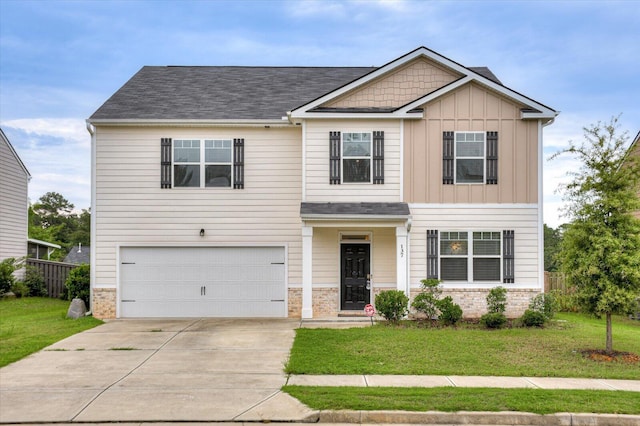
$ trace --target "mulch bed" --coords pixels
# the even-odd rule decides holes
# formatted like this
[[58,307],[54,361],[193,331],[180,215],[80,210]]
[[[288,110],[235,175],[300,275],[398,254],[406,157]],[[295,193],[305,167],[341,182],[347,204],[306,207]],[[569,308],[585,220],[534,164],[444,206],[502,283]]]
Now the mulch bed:
[[619,351],[608,352],[605,350],[583,350],[581,352],[584,357],[594,361],[601,362],[619,362],[631,364],[635,364],[640,362],[640,356],[636,354],[628,352],[617,352]]

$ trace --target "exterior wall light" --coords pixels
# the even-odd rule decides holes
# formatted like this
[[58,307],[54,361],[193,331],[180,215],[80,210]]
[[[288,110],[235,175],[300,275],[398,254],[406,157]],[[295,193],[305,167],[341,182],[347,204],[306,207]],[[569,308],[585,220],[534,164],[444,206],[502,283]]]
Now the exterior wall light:
[[199,233],[201,237],[204,237],[205,235],[205,231],[203,227],[200,231],[200,233]]

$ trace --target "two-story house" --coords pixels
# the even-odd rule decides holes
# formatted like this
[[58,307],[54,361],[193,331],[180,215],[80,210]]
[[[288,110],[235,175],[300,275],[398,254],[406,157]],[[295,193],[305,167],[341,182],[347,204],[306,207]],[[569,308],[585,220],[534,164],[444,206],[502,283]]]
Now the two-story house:
[[517,316],[543,287],[542,168],[543,129],[558,115],[554,110],[503,85],[488,68],[469,68],[422,46],[380,67],[143,67],[86,121],[92,140],[92,308],[96,317],[329,317],[361,311],[380,290],[399,289],[415,296],[422,278],[438,278],[469,318],[484,313],[486,292],[497,285],[509,289],[509,314]]

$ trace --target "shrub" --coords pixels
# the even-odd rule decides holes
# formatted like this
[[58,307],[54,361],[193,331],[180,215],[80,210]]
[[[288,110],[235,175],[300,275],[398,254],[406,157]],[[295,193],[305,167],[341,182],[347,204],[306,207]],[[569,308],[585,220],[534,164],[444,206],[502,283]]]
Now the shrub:
[[16,278],[12,275],[18,268],[16,265],[16,258],[8,258],[0,262],[0,295],[9,292],[12,288],[16,281]]
[[522,317],[522,323],[527,327],[542,327],[547,319],[542,312],[531,309],[527,309],[524,313]]
[[415,297],[412,306],[415,310],[425,314],[428,319],[437,319],[438,315],[438,304],[442,291],[439,285],[441,280],[433,279],[421,279],[422,292]]
[[551,293],[554,297],[556,308],[558,312],[579,312],[580,310],[574,288],[572,288],[566,291],[558,290],[552,290]]
[[455,325],[461,320],[463,312],[460,306],[454,303],[450,295],[437,302],[437,306],[441,313],[440,312],[439,320],[445,325]]
[[68,290],[68,300],[71,300],[75,298],[82,298],[88,308],[90,305],[90,266],[87,264],[83,264],[71,270],[65,282],[65,286]]
[[535,296],[531,301],[529,305],[529,309],[535,312],[541,313],[546,320],[551,319],[555,315],[556,309],[555,297],[551,294],[542,293]]
[[29,296],[29,289],[26,284],[22,281],[15,280],[13,284],[10,291],[14,293],[16,297],[20,298]]
[[488,310],[488,313],[499,313],[503,314],[506,310],[507,298],[507,289],[503,287],[499,286],[498,287],[492,288],[486,298]]
[[47,290],[45,286],[45,281],[43,276],[38,268],[33,266],[27,266],[26,269],[25,276],[23,281],[28,289],[28,295],[34,297],[47,297]]
[[502,328],[507,322],[506,316],[502,313],[497,312],[488,313],[483,315],[480,319],[480,324],[487,328],[496,329]]
[[408,305],[409,299],[403,291],[397,290],[386,290],[388,291],[383,291],[376,295],[375,300],[376,309],[380,315],[381,315],[390,322],[396,323],[408,313]]

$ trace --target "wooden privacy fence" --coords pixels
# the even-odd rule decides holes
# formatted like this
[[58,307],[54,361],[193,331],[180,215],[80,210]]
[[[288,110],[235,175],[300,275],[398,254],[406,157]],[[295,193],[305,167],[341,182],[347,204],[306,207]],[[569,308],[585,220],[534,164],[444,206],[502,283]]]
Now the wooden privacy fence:
[[545,294],[553,290],[559,290],[563,293],[566,293],[568,286],[565,280],[564,274],[557,272],[550,272],[544,271]]
[[58,298],[63,294],[65,282],[70,271],[79,265],[66,263],[49,261],[40,259],[27,258],[27,265],[38,268],[45,281],[45,286],[47,290],[48,297]]

